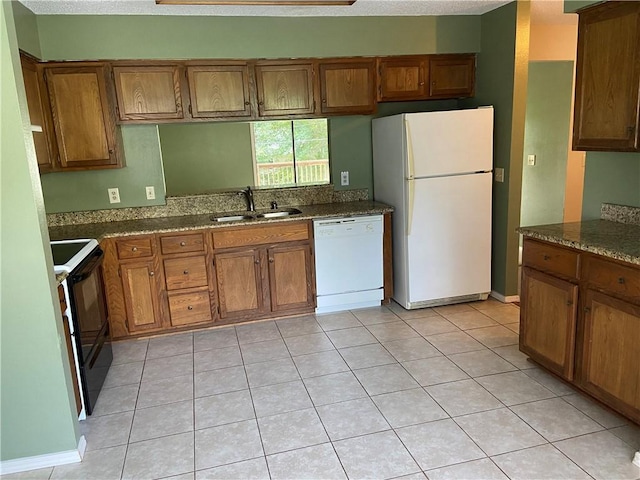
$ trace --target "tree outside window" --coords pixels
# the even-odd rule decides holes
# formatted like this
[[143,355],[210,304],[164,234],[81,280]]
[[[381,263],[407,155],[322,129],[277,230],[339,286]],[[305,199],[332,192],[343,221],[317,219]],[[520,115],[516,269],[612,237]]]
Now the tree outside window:
[[312,185],[329,183],[328,127],[326,119],[305,119],[307,120],[253,122],[252,126],[253,136],[255,186],[271,186],[276,187],[298,185]]

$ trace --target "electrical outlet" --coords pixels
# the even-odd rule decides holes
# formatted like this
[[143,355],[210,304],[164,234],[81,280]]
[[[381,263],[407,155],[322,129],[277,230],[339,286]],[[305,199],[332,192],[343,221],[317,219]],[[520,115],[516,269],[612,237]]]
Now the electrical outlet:
[[495,168],[494,178],[496,182],[500,182],[500,183],[504,182],[504,168]]
[[108,191],[109,199],[110,203],[120,203],[120,199],[119,190],[118,188],[109,188]]
[[532,154],[527,156],[527,165],[530,166],[535,166],[536,162],[536,155]]
[[146,196],[147,200],[153,200],[156,198],[155,195],[155,191],[154,186],[146,186],[145,188],[146,192]]
[[348,186],[349,184],[349,172],[347,171],[342,171],[341,174],[341,186]]

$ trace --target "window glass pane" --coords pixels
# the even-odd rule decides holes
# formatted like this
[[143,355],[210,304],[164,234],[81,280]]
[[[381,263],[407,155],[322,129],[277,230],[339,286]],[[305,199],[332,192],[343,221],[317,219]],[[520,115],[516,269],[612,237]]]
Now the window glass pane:
[[258,186],[278,186],[291,185],[295,183],[293,164],[293,141],[291,125],[291,121],[268,121],[264,122],[254,122],[254,144]]
[[310,184],[329,183],[329,165],[328,144],[327,119],[313,119],[311,120],[299,120],[293,121],[296,176],[297,180],[297,184]]

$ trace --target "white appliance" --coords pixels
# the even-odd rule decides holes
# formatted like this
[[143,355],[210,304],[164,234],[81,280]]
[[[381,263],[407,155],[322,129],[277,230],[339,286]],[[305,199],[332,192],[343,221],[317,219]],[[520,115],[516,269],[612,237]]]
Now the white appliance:
[[493,107],[481,107],[477,109],[403,114],[373,120],[374,199],[394,206],[393,224],[394,299],[405,308],[409,309],[486,299],[491,289],[491,223],[493,140]]
[[379,306],[383,296],[383,220],[382,215],[365,216],[314,220],[317,303],[316,313],[325,313],[366,307]]

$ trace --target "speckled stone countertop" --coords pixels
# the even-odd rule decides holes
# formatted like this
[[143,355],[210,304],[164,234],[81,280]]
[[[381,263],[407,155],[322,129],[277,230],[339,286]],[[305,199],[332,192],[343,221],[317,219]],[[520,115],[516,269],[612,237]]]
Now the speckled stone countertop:
[[223,228],[228,226],[251,225],[278,222],[285,222],[323,218],[389,213],[393,211],[393,207],[379,202],[364,200],[362,201],[308,205],[302,205],[295,207],[303,212],[289,217],[268,219],[259,218],[232,222],[216,222],[211,219],[212,215],[218,216],[249,213],[245,211],[226,212],[222,213],[175,216],[159,218],[146,218],[131,220],[53,226],[49,228],[50,240],[58,240],[78,238],[94,238],[99,241],[106,238],[140,234],[177,232],[210,228]]
[[588,221],[545,225],[526,227],[520,227],[518,231],[525,236],[554,243],[584,251],[627,262],[640,265],[640,225],[603,220],[592,220]]

